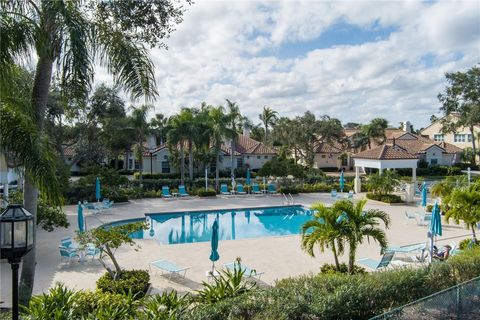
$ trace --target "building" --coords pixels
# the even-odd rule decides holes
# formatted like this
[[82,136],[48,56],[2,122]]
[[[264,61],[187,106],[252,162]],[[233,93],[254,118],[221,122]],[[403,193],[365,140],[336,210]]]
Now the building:
[[480,124],[474,127],[474,136],[472,136],[469,128],[459,128],[456,133],[442,133],[442,125],[441,120],[443,119],[438,119],[425,128],[421,130],[421,135],[427,137],[432,140],[439,142],[445,142],[453,145],[459,148],[464,149],[472,147],[472,141],[475,137],[479,138],[480,132]]
[[337,168],[348,167],[350,162],[350,158],[349,149],[337,143],[325,143],[321,142],[317,147],[315,151],[314,164],[314,168],[320,169],[325,168]]
[[[231,151],[234,155],[234,168],[248,167],[253,170],[259,169],[268,161],[277,155],[276,150],[264,144],[249,137],[248,130],[243,134],[238,136],[235,143],[235,148],[232,152],[231,142],[226,142],[221,145],[220,165],[219,170],[223,171],[231,169]],[[149,149],[144,152],[143,165],[143,171],[147,173],[174,173],[178,172],[177,166],[171,163],[169,147],[166,144],[162,144],[153,149]],[[211,172],[215,170],[215,163],[212,163],[210,167]],[[188,158],[187,148],[185,148],[185,157]]]

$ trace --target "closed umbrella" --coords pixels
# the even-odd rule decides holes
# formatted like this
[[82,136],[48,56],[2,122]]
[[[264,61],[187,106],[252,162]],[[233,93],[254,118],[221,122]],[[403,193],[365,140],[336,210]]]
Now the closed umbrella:
[[430,255],[430,262],[432,261],[433,255],[434,237],[443,235],[442,234],[442,227],[441,216],[437,201],[435,201],[435,203],[432,209],[432,216],[430,224]]
[[236,186],[236,183],[234,175],[231,176],[231,181],[232,191],[234,191]]
[[97,202],[99,202],[101,198],[101,193],[100,180],[97,176],[95,186],[95,191]]
[[422,201],[421,203],[422,207],[426,207],[427,203],[427,187],[425,182],[423,182],[422,189]]
[[344,174],[343,169],[340,174],[340,181],[339,183],[341,192],[343,193],[344,185],[345,181],[344,180]]
[[266,177],[263,177],[263,193],[265,193],[266,183]]
[[83,208],[80,201],[79,203],[78,201],[77,214],[78,224],[79,230],[80,232],[84,232],[84,223]]
[[215,261],[218,261],[220,257],[218,251],[218,224],[217,220],[215,220],[212,227],[211,247],[211,253],[209,258],[212,262],[212,276],[214,273]]
[[251,184],[251,176],[250,171],[251,170],[247,169],[246,176],[246,184],[249,185]]

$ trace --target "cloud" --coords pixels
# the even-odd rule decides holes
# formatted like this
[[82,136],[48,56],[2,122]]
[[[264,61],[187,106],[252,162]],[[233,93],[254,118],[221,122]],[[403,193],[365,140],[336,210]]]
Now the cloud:
[[[156,78],[160,95],[154,111],[170,115],[179,110],[180,106],[199,106],[202,101],[212,104],[224,104],[226,98],[237,102],[244,114],[257,121],[260,108],[265,105],[271,106],[283,116],[295,116],[309,110],[318,115],[327,114],[345,121],[363,122],[379,116],[385,117],[394,125],[403,120],[410,120],[417,128],[426,125],[431,114],[437,113],[439,106],[436,96],[445,86],[445,73],[469,68],[480,61],[480,5],[475,1],[436,2],[344,1],[336,2],[314,1],[299,2],[213,1],[198,1],[187,10],[183,22],[168,40],[169,50],[152,49],[151,55],[156,68]],[[353,45],[348,43],[327,47],[322,47],[322,34],[336,32],[338,22],[372,32],[376,30],[392,30],[380,39]],[[283,58],[282,49],[286,46],[295,46],[295,53]],[[99,78],[105,79],[104,70],[100,70]],[[312,48],[311,43],[319,45]]]

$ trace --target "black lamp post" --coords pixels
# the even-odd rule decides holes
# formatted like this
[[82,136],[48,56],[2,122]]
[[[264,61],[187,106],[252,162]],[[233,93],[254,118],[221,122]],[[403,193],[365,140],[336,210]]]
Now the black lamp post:
[[30,251],[33,247],[34,242],[33,238],[34,226],[34,220],[33,215],[20,205],[10,205],[4,210],[0,216],[0,250],[2,259],[7,259],[12,269],[12,320],[18,320],[19,315],[18,300],[18,273],[19,265],[23,256]]

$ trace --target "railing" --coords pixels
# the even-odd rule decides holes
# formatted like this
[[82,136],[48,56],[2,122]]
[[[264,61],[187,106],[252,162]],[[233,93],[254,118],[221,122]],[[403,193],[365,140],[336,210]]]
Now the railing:
[[480,276],[452,287],[423,298],[370,319],[371,320],[391,319],[400,320],[414,319],[418,320],[437,319],[480,319]]
[[293,205],[294,204],[294,200],[290,192],[288,195],[290,199],[290,203],[289,204]]
[[283,198],[282,199],[282,204],[285,205],[289,205],[289,200],[286,195],[287,194],[282,193]]

